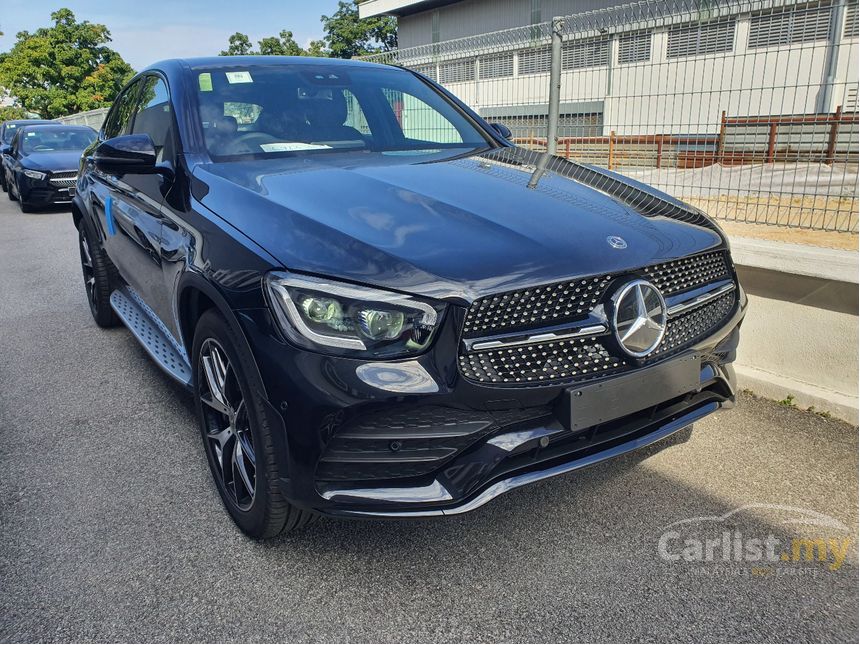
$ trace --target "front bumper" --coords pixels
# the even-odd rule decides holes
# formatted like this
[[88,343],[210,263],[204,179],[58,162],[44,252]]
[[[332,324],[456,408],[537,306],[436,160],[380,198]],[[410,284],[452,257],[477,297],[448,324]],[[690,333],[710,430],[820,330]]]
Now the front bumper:
[[[651,370],[683,356],[698,363],[699,383],[687,391],[614,419],[611,414],[599,424],[574,430],[559,412],[559,403],[573,384],[508,387],[470,382],[461,376],[455,363],[432,351],[407,363],[418,365],[433,385],[423,394],[403,394],[375,388],[357,376],[366,362],[320,355],[284,344],[267,309],[238,311],[239,319],[253,349],[267,392],[269,422],[276,429],[282,486],[285,496],[298,507],[333,516],[404,517],[438,516],[467,512],[516,487],[565,473],[659,442],[719,409],[734,405],[735,379],[732,367],[747,300],[741,289],[735,310],[717,330],[681,353],[626,374],[638,377],[647,389]],[[440,332],[436,346],[456,346],[462,318],[452,316]],[[358,441],[364,431],[374,433],[373,462],[385,451],[390,466],[364,468],[369,443]],[[611,389],[617,376],[596,381]]]
[[18,186],[20,190],[20,198],[26,204],[33,206],[47,206],[55,204],[71,204],[75,189],[74,185],[68,186],[64,185],[59,186],[52,183],[50,177],[41,180],[28,177],[20,173],[18,179]]

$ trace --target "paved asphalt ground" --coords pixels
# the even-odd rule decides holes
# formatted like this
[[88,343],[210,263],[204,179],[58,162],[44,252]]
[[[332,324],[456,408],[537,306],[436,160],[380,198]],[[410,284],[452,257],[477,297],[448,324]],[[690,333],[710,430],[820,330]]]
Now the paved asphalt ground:
[[[738,407],[700,423],[691,440],[643,460],[622,459],[508,494],[471,514],[439,521],[385,522],[322,521],[306,531],[265,544],[244,539],[225,514],[209,477],[189,398],[160,372],[125,329],[99,330],[92,321],[85,302],[73,224],[67,211],[25,215],[0,195],[0,585],[0,641],[266,641],[279,640],[348,641],[611,641],[625,640],[858,641],[857,531],[858,435],[855,427],[743,395]],[[788,505],[827,514],[843,523],[851,544],[847,561],[834,573],[821,563],[781,563],[755,570],[748,564],[668,562],[658,557],[657,542],[667,524],[689,517],[721,515],[748,504]],[[794,535],[778,513],[747,508],[728,520],[746,536]]]

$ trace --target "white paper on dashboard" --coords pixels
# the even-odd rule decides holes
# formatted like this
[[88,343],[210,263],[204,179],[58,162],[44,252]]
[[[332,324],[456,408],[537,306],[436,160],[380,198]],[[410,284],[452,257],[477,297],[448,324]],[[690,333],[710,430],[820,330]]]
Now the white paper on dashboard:
[[295,151],[312,150],[331,149],[331,146],[320,144],[310,144],[299,142],[277,142],[273,143],[260,144],[260,148],[265,152],[282,152]]

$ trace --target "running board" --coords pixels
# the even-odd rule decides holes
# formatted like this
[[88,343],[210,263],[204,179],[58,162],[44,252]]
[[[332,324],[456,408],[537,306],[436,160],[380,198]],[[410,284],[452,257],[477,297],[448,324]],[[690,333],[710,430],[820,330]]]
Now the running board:
[[184,351],[176,344],[151,311],[136,294],[125,288],[113,291],[110,297],[111,306],[126,326],[160,367],[169,375],[187,387],[191,388],[192,372],[190,364]]

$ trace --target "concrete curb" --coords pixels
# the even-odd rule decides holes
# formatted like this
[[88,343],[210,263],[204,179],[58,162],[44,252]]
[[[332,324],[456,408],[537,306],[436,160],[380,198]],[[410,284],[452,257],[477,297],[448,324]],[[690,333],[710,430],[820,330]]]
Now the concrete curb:
[[795,275],[802,275],[821,279],[854,284],[858,284],[858,251],[822,248],[806,245],[739,237],[731,238],[732,256],[736,265],[762,269]]
[[740,388],[749,390],[757,395],[778,401],[784,400],[788,395],[792,395],[794,405],[801,408],[813,407],[816,411],[829,413],[835,417],[857,426],[860,415],[860,400],[857,395],[850,395],[826,389],[764,370],[735,364],[735,370]]

